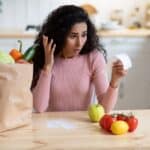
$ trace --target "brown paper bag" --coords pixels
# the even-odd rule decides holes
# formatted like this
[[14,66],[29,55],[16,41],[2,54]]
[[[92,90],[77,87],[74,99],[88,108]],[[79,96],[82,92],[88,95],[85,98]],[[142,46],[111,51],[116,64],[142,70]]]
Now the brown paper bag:
[[32,105],[33,101],[32,98],[32,94],[30,90],[31,83],[32,81],[33,65],[29,64],[1,64],[0,62],[0,132],[7,130],[8,130],[22,126],[29,124],[31,122],[32,110]]

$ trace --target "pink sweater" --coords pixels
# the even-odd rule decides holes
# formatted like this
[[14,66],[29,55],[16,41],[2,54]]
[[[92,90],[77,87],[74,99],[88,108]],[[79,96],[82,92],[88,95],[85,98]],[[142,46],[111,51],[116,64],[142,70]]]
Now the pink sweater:
[[42,70],[38,81],[36,86],[33,90],[34,108],[35,106],[36,111],[40,112],[49,111],[65,111],[82,110],[86,110],[91,101],[94,88],[95,86],[95,89],[98,101],[102,104],[107,112],[111,110],[114,106],[116,102],[118,93],[118,88],[113,88],[109,86],[109,84],[106,72],[106,64],[103,55],[99,51],[95,50],[89,54],[85,55],[81,55],[71,58],[66,58],[56,57],[55,60],[52,72],[47,73]]

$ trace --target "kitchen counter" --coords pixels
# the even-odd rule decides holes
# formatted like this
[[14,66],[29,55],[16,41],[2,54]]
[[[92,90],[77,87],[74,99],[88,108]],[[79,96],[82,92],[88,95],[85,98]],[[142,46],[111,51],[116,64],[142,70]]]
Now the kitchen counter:
[[[77,111],[71,112],[51,112],[39,114],[33,114],[33,120],[31,125],[24,127],[5,132],[0,133],[0,149],[5,150],[18,150],[16,149],[23,150],[61,150],[101,150],[150,150],[150,129],[149,131],[150,122],[149,115],[150,117],[150,110],[131,110],[135,114],[139,121],[139,125],[135,132],[131,133],[127,133],[123,135],[113,135],[105,132],[99,127],[98,123],[94,123],[90,122],[88,117],[87,112],[75,112]],[[125,113],[130,112],[129,110],[120,111]]]
[[6,38],[4,39],[11,38],[35,38],[37,34],[37,32],[28,32],[14,31],[8,31],[10,32],[6,31],[7,32],[2,31],[4,32],[0,32],[0,38],[4,38],[2,39]]
[[[99,35],[103,37],[121,37],[119,36],[124,37],[150,37],[150,30],[146,29],[131,29],[133,30],[129,29],[123,29],[121,30],[102,30],[97,32],[98,34]],[[37,32],[34,32],[30,31],[32,32],[28,31],[30,32],[12,31],[1,31],[0,34],[0,38],[35,38],[35,37],[37,34]]]
[[125,29],[121,30],[106,30],[98,31],[98,35],[104,37],[150,37],[150,30],[146,29]]

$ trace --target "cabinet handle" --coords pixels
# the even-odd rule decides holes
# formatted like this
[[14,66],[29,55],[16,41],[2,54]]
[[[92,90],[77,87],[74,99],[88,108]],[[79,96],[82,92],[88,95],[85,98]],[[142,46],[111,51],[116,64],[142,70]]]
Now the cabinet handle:
[[119,89],[119,98],[121,98],[121,100],[124,96],[124,83],[125,82],[121,81]]
[[2,1],[0,0],[0,13],[2,13]]

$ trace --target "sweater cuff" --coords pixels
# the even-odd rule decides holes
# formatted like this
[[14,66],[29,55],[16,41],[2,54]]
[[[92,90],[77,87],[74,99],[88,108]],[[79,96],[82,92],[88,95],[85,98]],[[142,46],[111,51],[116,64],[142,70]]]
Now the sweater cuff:
[[50,72],[43,70],[42,69],[40,75],[46,77],[47,77],[51,76],[51,72],[49,71]]
[[118,92],[119,87],[118,89],[118,87],[113,88],[115,87],[111,87],[111,85],[109,85],[108,89],[111,93],[116,92],[114,93]]

